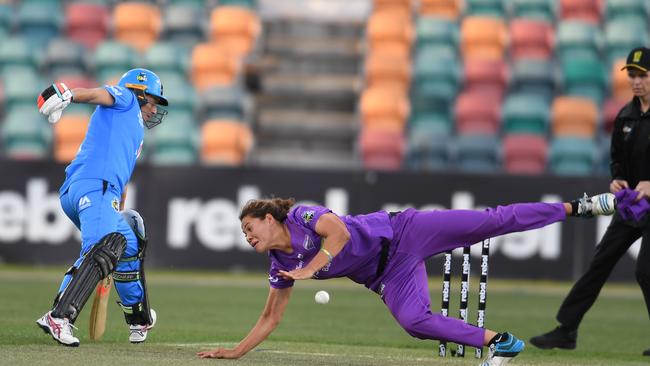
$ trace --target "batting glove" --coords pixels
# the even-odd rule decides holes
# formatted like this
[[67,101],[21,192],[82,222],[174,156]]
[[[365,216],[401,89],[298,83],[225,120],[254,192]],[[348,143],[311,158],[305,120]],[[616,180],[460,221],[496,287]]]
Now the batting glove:
[[39,112],[47,116],[50,123],[56,123],[61,117],[63,109],[71,103],[73,99],[72,93],[64,83],[56,83],[51,85],[42,92],[37,99],[37,103],[39,110]]

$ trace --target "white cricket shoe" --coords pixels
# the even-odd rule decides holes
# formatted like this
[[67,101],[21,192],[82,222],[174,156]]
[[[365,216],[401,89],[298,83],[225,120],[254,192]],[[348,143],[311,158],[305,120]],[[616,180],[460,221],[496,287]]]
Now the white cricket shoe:
[[78,338],[74,337],[72,329],[78,329],[65,318],[57,318],[52,316],[50,311],[49,311],[36,321],[37,325],[46,333],[51,335],[54,340],[65,346],[75,347],[79,346],[79,342]]
[[129,325],[130,335],[128,340],[132,343],[141,343],[145,341],[147,337],[148,331],[154,327],[156,322],[157,317],[156,313],[154,309],[150,309],[151,319],[152,319],[152,323],[148,325]]
[[589,197],[585,193],[583,197],[577,200],[578,204],[578,211],[575,216],[584,217],[591,217],[601,215],[611,215],[615,212],[616,206],[616,199],[614,194],[610,193],[604,193]]

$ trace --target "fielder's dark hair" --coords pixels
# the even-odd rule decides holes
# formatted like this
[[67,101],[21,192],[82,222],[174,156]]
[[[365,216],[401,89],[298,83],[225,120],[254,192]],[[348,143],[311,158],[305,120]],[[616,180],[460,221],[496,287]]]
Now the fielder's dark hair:
[[242,209],[239,216],[240,222],[244,217],[249,216],[260,219],[265,217],[267,213],[271,214],[278,222],[284,222],[287,217],[287,215],[291,208],[296,202],[294,198],[290,198],[286,199],[282,198],[273,197],[266,199],[259,199],[249,200]]

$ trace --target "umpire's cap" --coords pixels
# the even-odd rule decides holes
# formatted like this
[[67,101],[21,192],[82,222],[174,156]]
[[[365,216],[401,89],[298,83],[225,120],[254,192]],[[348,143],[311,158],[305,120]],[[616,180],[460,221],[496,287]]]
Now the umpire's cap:
[[632,50],[629,54],[627,58],[625,66],[621,70],[629,68],[635,68],[647,73],[650,69],[650,49],[645,47],[639,47]]

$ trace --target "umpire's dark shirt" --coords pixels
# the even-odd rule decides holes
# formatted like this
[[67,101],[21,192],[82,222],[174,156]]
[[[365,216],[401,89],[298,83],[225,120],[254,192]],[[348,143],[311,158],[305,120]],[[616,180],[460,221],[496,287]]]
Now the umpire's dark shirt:
[[611,143],[611,160],[610,167],[612,178],[626,180],[631,188],[635,188],[639,181],[646,180],[650,180],[650,111],[642,114],[640,102],[636,96],[632,101],[623,107],[616,118]]

